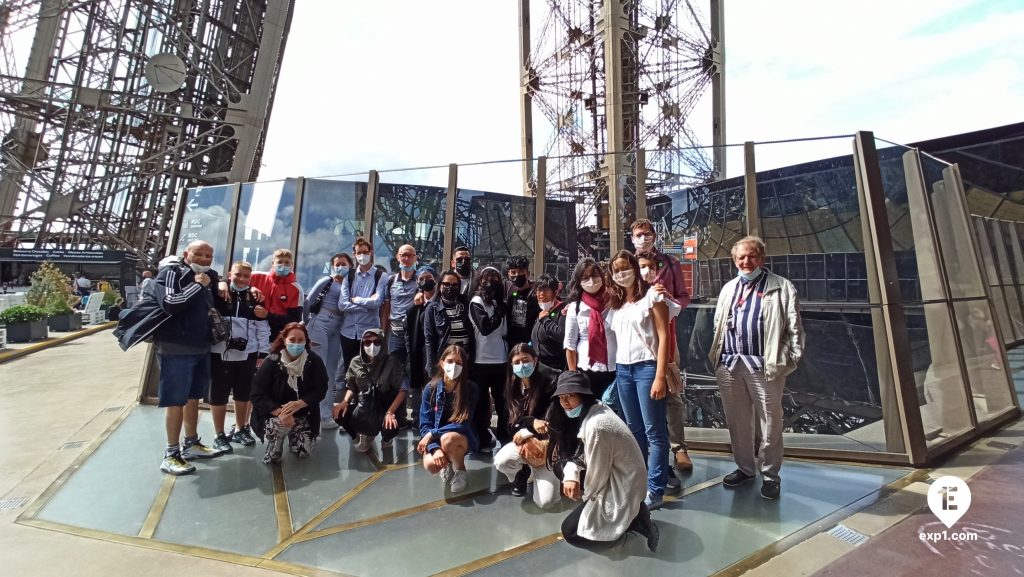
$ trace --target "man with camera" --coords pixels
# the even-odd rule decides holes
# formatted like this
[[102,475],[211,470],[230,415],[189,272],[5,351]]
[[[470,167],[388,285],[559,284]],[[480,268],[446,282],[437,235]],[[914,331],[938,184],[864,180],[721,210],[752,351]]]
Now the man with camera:
[[[183,475],[193,472],[196,468],[186,461],[197,458],[214,458],[224,453],[202,444],[197,431],[199,399],[205,395],[210,383],[210,355],[212,340],[212,323],[210,310],[215,307],[217,298],[213,289],[218,283],[217,272],[210,270],[215,250],[210,244],[198,239],[188,245],[180,259],[164,260],[154,283],[153,291],[160,308],[169,316],[152,334],[155,344],[160,373],[158,390],[159,406],[166,408],[165,426],[168,442],[160,470],[173,475]],[[185,432],[184,440],[178,445],[183,425]]]
[[[237,261],[232,266],[229,276],[229,295],[227,300],[219,302],[217,307],[222,316],[230,320],[231,330],[228,340],[217,344],[212,348],[211,367],[212,376],[210,392],[207,401],[210,406],[216,434],[213,445],[214,450],[230,453],[233,449],[231,443],[251,446],[256,444],[248,422],[251,411],[250,392],[253,376],[265,357],[269,354],[271,329],[268,321],[259,317],[256,310],[259,305],[250,290],[253,266],[245,261]],[[224,433],[227,403],[230,394],[234,398],[235,422],[229,434]]]

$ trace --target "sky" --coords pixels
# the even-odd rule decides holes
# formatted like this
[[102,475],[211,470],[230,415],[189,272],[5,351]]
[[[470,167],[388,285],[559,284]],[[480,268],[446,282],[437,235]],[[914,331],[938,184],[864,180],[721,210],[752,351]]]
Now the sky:
[[[364,179],[366,171],[520,158],[518,11],[516,0],[451,0],[441,3],[404,0],[371,3],[330,0],[297,0],[268,134],[260,180],[355,173],[353,180]],[[1022,121],[1024,97],[1024,0],[827,0],[725,0],[727,142],[735,143],[850,134],[864,129],[893,142],[905,143]],[[850,152],[848,137],[811,143],[763,145],[757,148],[758,170]],[[446,170],[382,174],[382,180],[446,186]],[[473,174],[516,180],[518,165],[460,170],[460,186],[471,187]],[[702,142],[711,143],[709,91],[692,124]],[[741,148],[729,154],[727,175],[742,174]],[[706,0],[694,4],[707,14]],[[534,1],[535,20],[542,3]]]

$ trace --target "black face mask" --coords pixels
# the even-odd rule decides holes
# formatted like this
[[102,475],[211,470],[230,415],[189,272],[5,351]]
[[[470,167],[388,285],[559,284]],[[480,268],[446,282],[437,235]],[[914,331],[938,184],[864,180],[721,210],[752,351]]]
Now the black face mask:
[[418,286],[420,291],[427,292],[433,291],[436,286],[435,280],[431,278],[427,278],[419,281]]
[[481,286],[487,294],[493,294],[497,289],[497,283],[489,281],[481,284]]
[[471,265],[470,258],[466,257],[461,257],[456,259],[456,271],[460,273],[464,277],[471,272]]
[[512,278],[514,285],[518,288],[523,288],[527,283],[527,275],[518,275]]
[[441,295],[442,299],[449,301],[453,301],[457,299],[459,292],[459,287],[453,286],[447,285],[449,286],[441,286]]

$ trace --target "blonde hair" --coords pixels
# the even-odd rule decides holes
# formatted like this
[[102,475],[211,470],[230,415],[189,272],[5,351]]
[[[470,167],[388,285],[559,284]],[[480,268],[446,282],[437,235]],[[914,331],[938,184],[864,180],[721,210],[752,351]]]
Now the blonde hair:
[[231,269],[239,268],[240,269],[246,269],[252,272],[253,270],[253,265],[245,260],[235,261],[231,266]]
[[273,258],[276,259],[280,258],[285,257],[292,259],[294,259],[292,252],[288,249],[284,248],[280,248],[275,250],[273,254]]
[[764,257],[766,254],[766,246],[764,242],[760,237],[753,235],[748,235],[735,242],[731,250],[731,256],[734,258],[740,246],[747,245],[753,245],[757,253],[757,257]]

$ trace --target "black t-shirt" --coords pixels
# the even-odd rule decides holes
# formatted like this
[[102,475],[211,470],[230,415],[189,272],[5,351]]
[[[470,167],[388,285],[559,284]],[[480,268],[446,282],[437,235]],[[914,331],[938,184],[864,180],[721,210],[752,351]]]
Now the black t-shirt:
[[508,340],[510,348],[517,344],[530,342],[534,325],[540,313],[540,308],[532,289],[519,289],[510,284],[507,288],[508,300],[507,298]]

